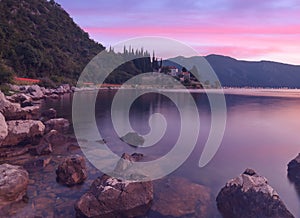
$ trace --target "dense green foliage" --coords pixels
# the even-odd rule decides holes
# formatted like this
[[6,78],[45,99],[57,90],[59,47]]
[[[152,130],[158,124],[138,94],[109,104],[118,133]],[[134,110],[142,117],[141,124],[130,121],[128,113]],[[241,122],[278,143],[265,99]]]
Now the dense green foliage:
[[2,0],[0,3],[0,60],[3,65],[11,69],[17,75],[22,77],[39,78],[47,77],[52,79],[56,77],[61,77],[73,79],[77,79],[79,75],[87,63],[97,54],[104,49],[104,47],[90,39],[87,33],[80,29],[73,21],[68,14],[58,4],[53,1],[39,0]]
[[[57,84],[64,83],[74,84],[86,65],[100,52],[104,50],[103,46],[90,39],[87,33],[83,31],[55,1],[37,0],[0,0],[0,63],[11,72],[20,77],[37,78],[41,80],[40,85],[54,88]],[[158,68],[158,61],[153,57],[152,61],[150,55],[147,51],[124,47],[123,53],[116,53],[111,49],[106,52],[106,57],[105,64],[124,63],[115,68],[109,75],[104,82],[111,83],[124,83],[125,81],[138,74],[151,71]],[[97,83],[97,79],[93,73],[85,81]],[[100,68],[97,73],[106,71],[105,66],[96,66],[96,69]],[[3,70],[0,78],[1,82],[10,82],[5,79]]]
[[13,75],[10,69],[3,64],[0,63],[0,85],[2,85],[6,83],[10,83],[12,81],[13,77]]

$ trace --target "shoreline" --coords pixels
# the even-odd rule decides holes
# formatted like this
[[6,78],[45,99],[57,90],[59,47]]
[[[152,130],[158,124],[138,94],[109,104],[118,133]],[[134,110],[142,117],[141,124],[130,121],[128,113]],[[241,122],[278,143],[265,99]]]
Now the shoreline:
[[159,92],[176,92],[180,93],[184,92],[197,93],[218,94],[233,95],[252,96],[271,97],[275,97],[296,98],[300,98],[300,89],[277,88],[234,88],[226,87],[222,89],[208,89],[210,88],[202,89],[180,89],[164,88],[166,89],[151,87],[140,87],[135,88],[131,87],[121,87],[123,86],[118,87],[114,86],[116,87],[91,87],[79,88],[75,88],[75,92],[94,91],[99,90],[97,91],[104,90],[129,90],[142,89],[153,90]]

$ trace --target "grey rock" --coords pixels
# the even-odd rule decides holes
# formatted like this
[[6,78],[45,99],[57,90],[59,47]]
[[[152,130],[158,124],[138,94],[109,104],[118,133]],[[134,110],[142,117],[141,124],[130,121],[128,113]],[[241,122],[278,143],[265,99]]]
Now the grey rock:
[[33,86],[29,86],[27,89],[27,92],[32,99],[34,100],[38,100],[44,98],[44,94],[40,86],[36,85],[31,85]]
[[4,141],[1,144],[6,146],[9,145],[11,146],[16,145],[25,141],[28,142],[32,141],[35,137],[39,137],[43,135],[44,133],[45,128],[44,124],[40,121],[30,120],[17,120],[13,121],[9,121],[7,122],[8,128],[8,134]]
[[2,143],[7,136],[8,134],[8,127],[6,123],[5,118],[2,114],[0,111],[0,147]]
[[128,133],[119,139],[121,139],[123,141],[128,144],[136,147],[140,145],[143,145],[145,140],[144,139],[144,138],[137,133],[135,132],[130,132]]
[[13,202],[16,202],[22,199],[26,194],[27,188],[29,181],[28,172],[21,167],[7,164],[3,164],[1,165],[0,166],[0,208],[4,206]]
[[266,178],[258,175],[254,170],[247,169],[244,173],[237,177],[233,179],[229,180],[219,193],[217,197],[217,205],[219,210],[224,218],[237,218],[242,217],[247,218],[258,217],[263,218],[267,217],[282,218],[290,218],[294,217],[287,209],[283,202],[281,200],[278,194],[268,183]]
[[69,129],[70,124],[68,120],[63,118],[57,118],[55,119],[51,119],[45,122],[46,131],[45,129],[45,131],[46,133],[52,130],[57,130],[59,132],[66,133]]
[[0,90],[0,112],[5,116],[6,120],[13,120],[26,119],[30,119],[34,116],[38,114],[39,110],[39,106],[28,107],[22,108],[20,104],[18,103],[13,103],[6,99],[6,98],[2,92]]
[[91,186],[89,191],[83,195],[75,205],[75,208],[77,217],[102,217],[106,218],[111,217],[117,218],[126,217],[136,217],[145,215],[150,208],[153,198],[153,185],[151,181],[145,182],[131,182],[124,180],[119,180],[106,175],[96,179]]

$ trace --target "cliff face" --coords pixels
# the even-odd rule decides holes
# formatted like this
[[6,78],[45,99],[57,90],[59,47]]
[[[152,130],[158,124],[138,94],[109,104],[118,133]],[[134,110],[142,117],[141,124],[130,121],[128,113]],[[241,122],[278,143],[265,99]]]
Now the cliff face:
[[39,0],[0,0],[0,65],[10,68],[13,72],[19,76],[25,76],[33,78],[40,77],[65,77],[74,79],[77,78],[87,63],[97,54],[105,48],[103,46],[90,39],[88,34],[81,29],[61,6],[53,1]]

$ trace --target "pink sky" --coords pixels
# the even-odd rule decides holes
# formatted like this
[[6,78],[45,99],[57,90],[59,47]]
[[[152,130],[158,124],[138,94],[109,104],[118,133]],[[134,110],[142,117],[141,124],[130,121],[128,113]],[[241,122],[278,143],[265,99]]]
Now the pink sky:
[[197,50],[200,55],[215,54],[227,55],[238,59],[253,60],[268,60],[296,64],[300,65],[300,1],[296,0],[275,0],[264,1],[254,0],[250,1],[246,0],[214,0],[206,1],[194,0],[176,1],[172,0],[146,1],[129,0],[125,1],[117,0],[94,0],[78,1],[57,0],[61,5],[82,28],[89,33],[92,38],[106,46],[113,45],[119,42],[133,37],[146,36],[160,36],[172,38],[181,41]]

